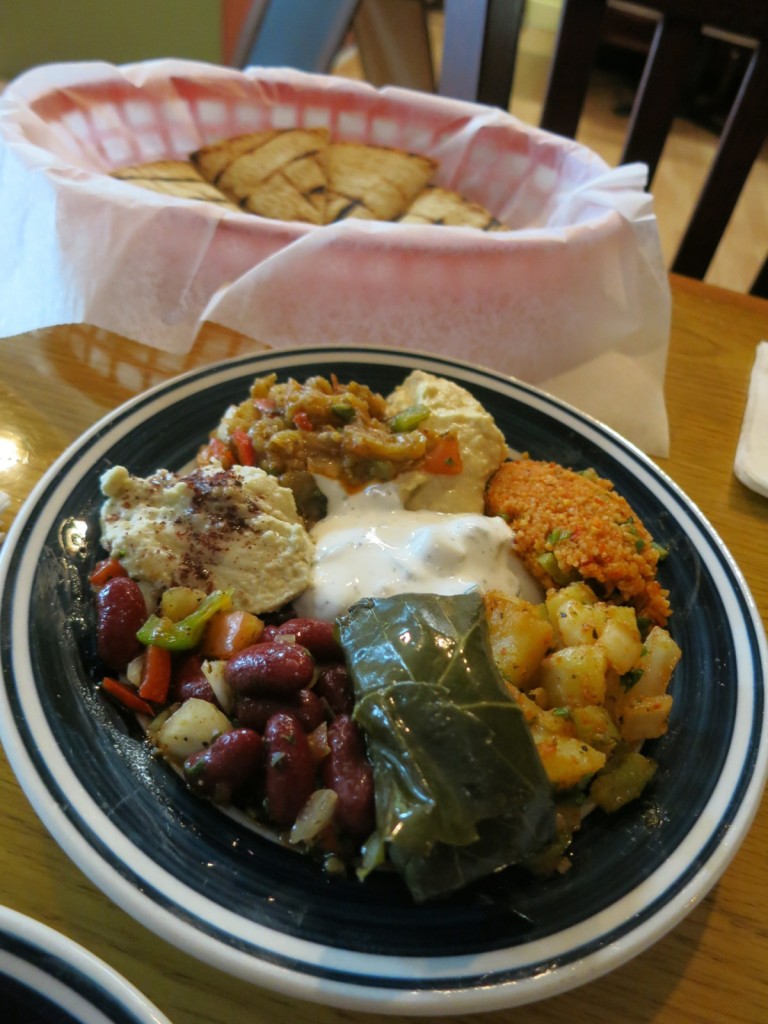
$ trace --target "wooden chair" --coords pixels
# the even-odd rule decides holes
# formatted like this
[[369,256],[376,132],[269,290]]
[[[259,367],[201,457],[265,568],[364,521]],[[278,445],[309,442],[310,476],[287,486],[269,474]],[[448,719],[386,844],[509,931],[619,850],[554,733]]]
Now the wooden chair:
[[[642,0],[631,7],[647,11],[658,19],[642,78],[632,108],[621,162],[642,161],[649,166],[649,185],[664,148],[703,29],[727,34],[752,49],[748,66],[720,137],[716,154],[671,268],[672,272],[703,279],[726,228],[749,173],[768,136],[768,4],[763,0]],[[609,0],[563,0],[562,14],[540,124],[542,128],[574,138],[579,122]],[[768,298],[768,259],[752,285],[752,292]]]
[[[376,85],[391,84],[428,91],[436,90],[427,20],[427,0],[251,0],[239,31],[230,61],[233,66],[242,68],[247,65],[286,66],[317,73],[329,73],[349,31],[353,31],[366,80]],[[478,0],[469,0],[471,7]]]
[[329,71],[347,32],[353,29],[366,79],[376,85],[390,84],[436,92],[446,96],[507,107],[512,87],[518,38],[525,8],[525,0],[441,0],[444,11],[444,50],[441,75],[436,82],[427,22],[428,11],[438,0],[321,0],[252,0],[240,29],[231,59],[232,66],[261,65],[283,65],[321,73]]
[[288,66],[318,73],[328,72],[358,7],[359,0],[324,0],[319,11],[317,0],[252,0],[238,34],[231,60],[233,66],[241,68],[248,64],[271,66]]
[[526,6],[525,0],[443,0],[444,26],[442,64],[437,91],[444,96],[488,104],[508,109],[513,82],[518,42]]
[[[315,0],[253,0],[232,63],[280,64],[327,72],[347,31],[354,26],[366,77],[375,84],[394,84],[434,90],[443,95],[508,108],[525,0],[444,0],[444,43],[440,81],[434,81],[425,17],[427,0],[324,0],[321,8]],[[632,111],[621,162],[640,161],[648,164],[650,185],[670,130],[703,27],[734,35],[753,49],[750,63],[720,140],[716,156],[671,269],[687,276],[703,278],[729,221],[748,174],[768,134],[768,0],[640,0],[630,6],[658,19],[650,51]],[[540,125],[559,134],[575,137],[610,0],[565,0]],[[768,297],[768,260],[752,286],[753,293]]]

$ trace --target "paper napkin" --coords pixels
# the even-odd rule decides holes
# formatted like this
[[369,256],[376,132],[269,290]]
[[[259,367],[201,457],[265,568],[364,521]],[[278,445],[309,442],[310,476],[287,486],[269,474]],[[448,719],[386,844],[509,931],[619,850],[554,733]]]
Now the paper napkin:
[[749,488],[762,495],[768,497],[768,341],[761,341],[757,347],[755,360],[751,376],[747,402],[734,464],[734,471],[737,478]]

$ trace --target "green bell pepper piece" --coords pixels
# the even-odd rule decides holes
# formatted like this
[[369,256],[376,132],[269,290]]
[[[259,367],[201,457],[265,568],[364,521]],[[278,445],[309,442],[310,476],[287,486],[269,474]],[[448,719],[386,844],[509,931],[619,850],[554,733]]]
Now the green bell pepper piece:
[[418,404],[406,408],[397,413],[388,420],[388,426],[393,433],[399,433],[408,432],[414,429],[430,415],[430,410],[426,405]]
[[195,611],[177,622],[167,618],[152,614],[137,633],[138,640],[145,645],[155,645],[173,651],[184,651],[192,649],[200,643],[207,623],[216,612],[228,610],[232,607],[231,591],[214,591],[203,599]]
[[355,410],[353,406],[344,402],[340,402],[332,404],[331,410],[336,416],[346,423],[350,422],[355,416]]
[[545,552],[537,557],[537,561],[558,585],[566,585],[577,580],[580,576],[575,569],[568,572],[562,570],[553,552]]

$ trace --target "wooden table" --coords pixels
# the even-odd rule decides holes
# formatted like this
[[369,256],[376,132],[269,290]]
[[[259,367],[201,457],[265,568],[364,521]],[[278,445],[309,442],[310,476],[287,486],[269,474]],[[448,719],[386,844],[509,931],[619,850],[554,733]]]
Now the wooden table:
[[[722,880],[676,929],[635,960],[603,978],[563,996],[518,1009],[455,1019],[487,1024],[539,1024],[568,1020],[571,1024],[753,1022],[768,1021],[768,800],[764,800],[752,829]],[[3,756],[0,763],[0,902],[58,929],[98,955],[138,986],[176,1024],[223,1022],[230,1024],[339,1024],[343,1021],[391,1019],[312,1006],[266,992],[207,967],[164,942],[124,913],[88,881],[55,843],[35,816]],[[658,463],[678,482],[712,522],[744,571],[764,621],[768,623],[768,501],[744,488],[731,473],[756,343],[768,337],[768,302],[673,277],[674,311],[667,391],[671,428],[671,456]],[[188,357],[173,357],[81,327],[45,331],[2,342],[3,362],[0,374],[0,485],[14,500],[0,523],[5,529],[27,493],[57,454],[97,418],[140,390],[194,366],[248,350],[240,338],[222,334],[206,334]],[[15,444],[19,462],[11,463]]]

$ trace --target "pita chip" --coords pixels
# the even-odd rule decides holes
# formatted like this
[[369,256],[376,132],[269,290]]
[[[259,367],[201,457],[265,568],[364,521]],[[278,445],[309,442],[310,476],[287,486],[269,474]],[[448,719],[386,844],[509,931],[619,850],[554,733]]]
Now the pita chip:
[[484,231],[507,230],[490,212],[481,205],[466,199],[458,192],[435,186],[428,186],[414,201],[406,212],[400,219],[400,223],[411,223],[475,227]]
[[229,199],[214,186],[207,182],[191,162],[180,160],[161,160],[120,168],[111,172],[111,176],[149,190],[176,197],[213,202],[234,209],[238,209]]
[[205,175],[243,210],[266,217],[322,225],[325,208],[326,175],[321,156],[328,144],[328,132],[324,129],[291,129],[243,136],[204,148],[193,155],[193,160]]
[[396,220],[407,210],[416,196],[423,190],[436,168],[436,162],[427,157],[399,150],[348,142],[338,142],[329,145],[324,155],[327,179],[325,222],[329,223],[350,217],[363,219]]
[[262,131],[233,137],[210,144],[192,153],[190,159],[205,179],[215,185],[219,176],[231,163],[241,156],[260,147],[278,134],[276,130]]

